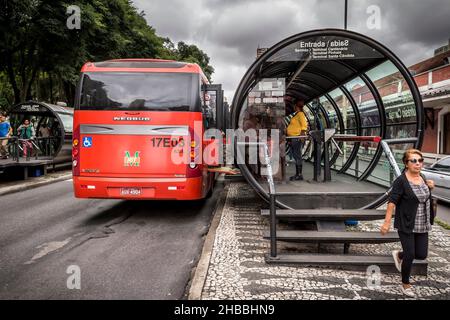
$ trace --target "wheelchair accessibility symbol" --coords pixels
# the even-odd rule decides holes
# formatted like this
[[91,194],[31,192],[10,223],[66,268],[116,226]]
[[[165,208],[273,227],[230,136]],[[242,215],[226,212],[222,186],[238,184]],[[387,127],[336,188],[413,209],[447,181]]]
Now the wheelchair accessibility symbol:
[[88,148],[92,146],[92,137],[84,137],[83,140],[83,147],[84,147]]

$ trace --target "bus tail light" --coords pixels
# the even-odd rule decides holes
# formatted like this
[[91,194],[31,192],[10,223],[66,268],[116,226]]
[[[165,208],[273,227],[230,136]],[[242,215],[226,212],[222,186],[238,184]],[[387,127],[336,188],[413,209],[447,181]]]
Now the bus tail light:
[[201,151],[200,147],[201,145],[201,141],[197,141],[196,138],[196,134],[195,136],[194,130],[190,129],[191,140],[190,147],[190,157],[189,159],[190,161],[187,167],[187,178],[198,177],[202,176],[202,174],[201,167],[196,159],[197,157],[201,156]]
[[80,132],[79,127],[74,130],[73,134],[72,147],[72,168],[73,176],[79,176],[80,174],[79,151],[80,152],[79,147],[80,149]]

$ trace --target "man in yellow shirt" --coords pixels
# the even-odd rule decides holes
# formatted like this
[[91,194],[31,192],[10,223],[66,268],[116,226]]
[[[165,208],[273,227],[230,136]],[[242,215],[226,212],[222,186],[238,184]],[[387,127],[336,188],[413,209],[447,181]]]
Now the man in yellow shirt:
[[[295,105],[295,109],[296,113],[292,119],[287,129],[287,133],[288,137],[293,137],[303,135],[307,133],[308,129],[308,124],[305,115],[303,111],[304,103],[302,100],[298,100]],[[298,138],[290,139],[291,143],[291,148],[293,156],[295,160],[296,166],[296,174],[289,179],[292,181],[296,181],[303,180],[302,171],[302,159],[303,139]]]

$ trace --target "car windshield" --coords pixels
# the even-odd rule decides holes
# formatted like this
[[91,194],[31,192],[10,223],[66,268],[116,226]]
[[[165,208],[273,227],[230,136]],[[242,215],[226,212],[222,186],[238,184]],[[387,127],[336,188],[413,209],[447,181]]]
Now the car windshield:
[[435,163],[433,167],[435,169],[441,171],[450,172],[450,157],[449,157],[442,159]]

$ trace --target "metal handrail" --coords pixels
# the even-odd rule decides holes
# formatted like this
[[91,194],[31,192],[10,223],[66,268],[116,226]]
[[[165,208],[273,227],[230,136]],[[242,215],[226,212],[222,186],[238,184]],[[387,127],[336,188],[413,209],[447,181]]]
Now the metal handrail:
[[[413,143],[417,142],[417,138],[402,138],[398,139],[387,139],[380,141],[383,150],[394,172],[392,173],[395,175],[395,179],[401,175],[401,171],[389,145],[394,144],[398,144]],[[369,209],[376,208],[383,204],[387,199],[392,189],[392,185],[382,197],[365,206],[360,209]]]
[[417,138],[403,138],[401,139],[390,139],[382,140],[380,143],[392,168],[393,168],[395,176],[395,178],[399,177],[401,175],[401,171],[395,158],[389,146],[391,144],[415,143],[417,140]]
[[17,136],[10,136],[12,137],[8,137],[0,138],[0,140],[8,140],[8,144],[9,144],[14,147],[14,151],[12,152],[13,156],[13,160],[16,160],[16,162],[19,162],[19,150],[24,151],[21,142],[27,141],[31,142],[31,149],[29,154],[27,151],[27,158],[26,156],[27,161],[31,158],[30,153],[34,150],[39,151],[35,153],[35,159],[38,159],[38,152],[43,152],[40,148],[36,143],[37,139],[38,140],[43,138],[38,138],[24,139],[20,138]]
[[273,172],[271,163],[272,159],[269,155],[269,148],[267,142],[237,142],[237,145],[244,146],[262,146],[264,150],[264,158],[266,163],[267,169],[267,180],[269,187],[269,191],[270,203],[269,201],[270,209],[270,259],[277,259],[276,227],[277,225],[276,216],[276,193],[275,186],[273,178]]

